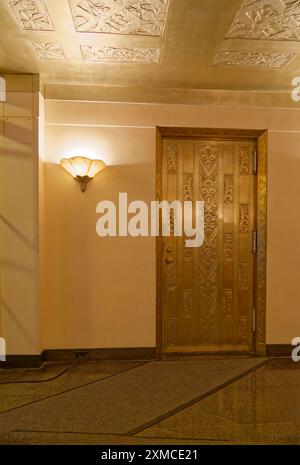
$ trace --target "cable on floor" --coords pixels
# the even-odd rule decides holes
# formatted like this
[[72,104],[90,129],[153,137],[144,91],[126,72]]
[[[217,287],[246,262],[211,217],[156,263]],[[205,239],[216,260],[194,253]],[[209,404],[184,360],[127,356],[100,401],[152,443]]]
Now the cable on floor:
[[52,381],[62,376],[69,371],[76,365],[78,364],[78,362],[88,358],[88,356],[84,357],[75,358],[72,363],[61,372],[54,376],[50,378],[39,380],[26,380],[10,381],[0,382],[0,386],[4,385],[19,384],[24,384],[29,383],[27,384],[39,383],[43,383],[47,382]]

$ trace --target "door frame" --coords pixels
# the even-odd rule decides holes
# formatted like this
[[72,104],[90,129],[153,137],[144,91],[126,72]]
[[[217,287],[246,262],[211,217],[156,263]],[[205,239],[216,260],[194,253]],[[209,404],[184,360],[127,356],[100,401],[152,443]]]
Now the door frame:
[[[254,351],[256,355],[262,356],[266,356],[266,279],[267,257],[267,203],[268,181],[268,130],[248,130],[226,129],[198,128],[156,127],[156,201],[162,201],[162,142],[164,138],[181,139],[193,139],[198,140],[210,138],[214,140],[233,140],[252,139],[257,142],[257,158],[258,162],[255,191],[256,189],[256,208],[255,210],[257,222],[257,251],[254,266],[255,270],[254,283],[254,299],[256,311],[256,331],[254,335]],[[162,356],[162,314],[163,310],[162,305],[162,253],[163,249],[162,244],[162,235],[160,234],[156,239],[156,356],[159,360]]]

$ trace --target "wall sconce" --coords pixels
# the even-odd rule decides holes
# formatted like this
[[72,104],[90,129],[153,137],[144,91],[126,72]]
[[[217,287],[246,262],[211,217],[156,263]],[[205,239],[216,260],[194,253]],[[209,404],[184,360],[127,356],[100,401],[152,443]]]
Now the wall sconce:
[[99,173],[104,169],[106,165],[102,160],[92,160],[85,157],[77,156],[72,158],[66,159],[62,159],[60,162],[61,166],[79,182],[82,192],[85,192],[88,183]]

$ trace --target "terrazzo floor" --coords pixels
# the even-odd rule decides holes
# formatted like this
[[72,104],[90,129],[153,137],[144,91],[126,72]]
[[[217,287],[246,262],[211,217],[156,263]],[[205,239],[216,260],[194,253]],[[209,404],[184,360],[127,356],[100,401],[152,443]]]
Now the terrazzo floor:
[[[237,359],[146,362],[96,362],[82,361],[61,376],[51,381],[45,381],[54,377],[67,367],[62,364],[48,364],[39,370],[0,370],[0,439],[0,444],[241,444],[300,444],[300,365],[288,359],[241,358]],[[42,383],[1,384],[5,382],[43,379]]]

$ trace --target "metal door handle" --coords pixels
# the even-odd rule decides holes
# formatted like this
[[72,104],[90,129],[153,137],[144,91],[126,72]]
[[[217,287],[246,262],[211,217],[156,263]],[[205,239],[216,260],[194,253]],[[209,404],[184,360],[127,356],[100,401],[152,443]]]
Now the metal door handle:
[[165,260],[167,264],[171,264],[174,263],[174,259],[172,258],[166,258],[166,260]]

